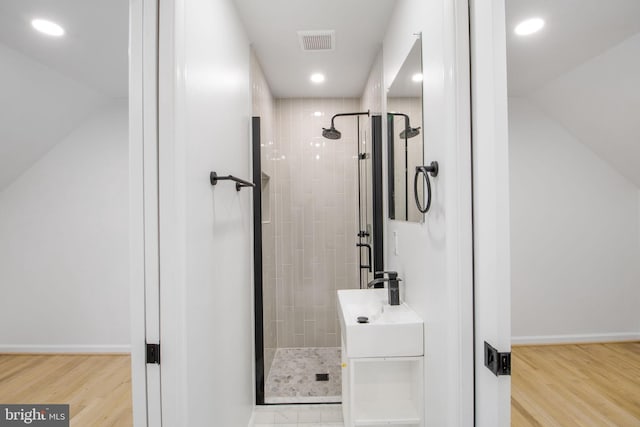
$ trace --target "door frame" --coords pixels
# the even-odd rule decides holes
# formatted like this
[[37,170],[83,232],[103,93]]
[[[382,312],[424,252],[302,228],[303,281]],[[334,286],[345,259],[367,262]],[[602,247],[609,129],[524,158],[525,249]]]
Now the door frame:
[[162,425],[160,385],[161,379],[160,364],[146,364],[146,343],[160,343],[160,295],[159,218],[158,140],[158,0],[129,0],[129,47],[130,51],[129,68],[129,195],[130,264],[131,362],[133,421],[136,427]]
[[472,137],[474,269],[474,334],[475,382],[475,425],[479,427],[510,426],[510,376],[495,376],[485,365],[484,345],[486,341],[501,352],[511,352],[509,197],[508,129],[507,104],[506,45],[505,0],[469,0],[470,30],[471,98]]
[[[182,42],[174,38],[173,23],[182,19],[181,10],[173,0],[163,1],[158,7],[158,0],[130,0],[130,68],[129,72],[130,164],[130,249],[132,391],[134,426],[162,426],[162,398],[168,398],[174,413],[180,413],[179,406],[185,407],[186,396],[173,396],[171,385],[183,381],[177,370],[174,378],[161,378],[167,395],[160,396],[160,366],[145,364],[146,341],[159,340],[161,335],[159,318],[161,300],[159,292],[160,268],[167,272],[182,260],[169,257],[158,245],[160,231],[171,232],[158,217],[158,204],[178,206],[182,195],[167,187],[167,194],[159,195],[158,175],[153,173],[166,158],[159,156],[159,144],[172,153],[174,129],[181,125],[174,115],[174,70],[161,66],[174,64],[174,46]],[[481,347],[487,336],[501,351],[510,351],[510,299],[508,161],[506,102],[506,56],[504,0],[469,0],[470,27],[468,40],[455,43],[470,43],[471,59],[473,143],[473,194],[475,361],[475,426],[508,426],[510,418],[510,382],[508,377],[495,378],[484,366]],[[162,353],[163,363],[170,363],[180,358],[181,342],[168,343],[164,339]],[[455,83],[463,93],[464,78],[459,76]],[[145,198],[149,186],[156,188],[154,197]],[[167,326],[178,330],[182,327],[178,316],[175,323]],[[172,234],[163,234],[163,242],[171,242]],[[159,109],[158,97],[162,98],[163,109]],[[164,88],[161,94],[156,90],[160,85]],[[456,55],[464,51],[457,46]],[[175,238],[176,245],[183,244]]]
[[[131,191],[134,202],[150,193],[148,205],[132,207],[131,233],[132,237],[132,272],[145,262],[156,262],[149,271],[132,273],[131,287],[132,337],[132,366],[134,413],[134,427],[148,426],[155,427],[189,424],[189,403],[198,398],[195,394],[187,395],[189,383],[188,345],[194,344],[187,336],[187,260],[187,217],[188,171],[187,160],[188,148],[184,141],[188,133],[185,95],[187,91],[186,68],[186,1],[182,0],[130,0],[132,9],[131,28],[131,56],[130,85],[135,95],[132,99],[131,127],[132,131],[130,168],[132,174]],[[145,341],[161,343],[161,364],[145,364],[146,348]],[[154,122],[143,128],[143,121],[147,116]],[[156,246],[146,247],[148,240],[156,240]],[[153,381],[149,381],[150,373],[154,375]]]

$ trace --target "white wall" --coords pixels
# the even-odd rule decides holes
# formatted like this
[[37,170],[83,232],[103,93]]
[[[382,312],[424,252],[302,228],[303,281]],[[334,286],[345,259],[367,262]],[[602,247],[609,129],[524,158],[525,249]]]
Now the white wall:
[[129,351],[128,235],[128,196],[127,111],[126,100],[115,102],[100,110],[62,140],[0,193],[0,280],[3,296],[0,300],[0,337],[0,351]]
[[544,342],[606,340],[639,337],[640,265],[638,188],[556,122],[524,98],[509,98],[512,256],[512,332],[515,342]]
[[[250,419],[254,401],[253,301],[252,188],[237,192],[232,182],[222,181],[213,187],[209,182],[210,170],[222,175],[230,174],[246,179],[251,179],[251,164],[249,131],[251,110],[249,44],[233,1],[175,0],[174,10],[165,16],[172,18],[161,35],[161,79],[165,76],[160,95],[160,186],[161,314],[163,426],[192,425],[246,426]],[[166,123],[175,119],[175,129]]]
[[606,51],[527,94],[541,109],[552,117],[600,157],[608,162],[637,186],[640,186],[640,123],[637,113],[640,109],[640,32]]
[[[425,320],[425,405],[426,425],[443,426],[473,425],[473,352],[472,319],[470,149],[469,141],[468,66],[466,2],[402,0],[397,3],[384,39],[383,52],[385,88],[389,87],[416,39],[413,33],[422,32],[424,118],[425,164],[437,159],[441,169],[440,175],[433,181],[433,204],[423,224],[387,221],[387,269],[397,270],[402,279],[401,296]],[[396,255],[393,245],[395,233],[398,244]]]
[[0,92],[2,96],[0,104],[0,190],[13,181],[71,131],[77,127],[100,107],[106,104],[105,96],[84,84],[67,77],[22,54],[0,44]]

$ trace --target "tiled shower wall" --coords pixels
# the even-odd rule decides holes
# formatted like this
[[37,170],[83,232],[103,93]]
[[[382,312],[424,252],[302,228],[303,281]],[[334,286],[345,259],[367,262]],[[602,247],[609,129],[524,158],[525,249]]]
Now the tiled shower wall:
[[306,99],[276,99],[276,136],[273,154],[275,168],[275,215],[271,218],[275,222],[276,272],[276,322],[278,347],[316,347],[339,346],[340,335],[336,303],[336,289],[359,288],[356,244],[357,239],[357,121],[355,117],[336,118],[335,127],[342,132],[342,139],[330,140],[322,137],[322,127],[329,127],[333,114],[358,111],[360,107],[359,99]]
[[277,342],[276,331],[276,263],[274,206],[271,202],[275,197],[275,187],[274,183],[275,169],[274,153],[275,147],[275,101],[271,93],[263,72],[254,53],[251,51],[252,115],[261,117],[261,164],[263,175],[261,190],[264,205],[268,207],[262,218],[263,276],[263,313],[265,372],[265,378],[267,377],[275,354]]

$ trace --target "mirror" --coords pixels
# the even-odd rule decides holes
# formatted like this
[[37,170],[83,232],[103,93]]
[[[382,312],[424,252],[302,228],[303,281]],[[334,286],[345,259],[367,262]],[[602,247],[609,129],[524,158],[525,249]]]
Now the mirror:
[[422,128],[423,108],[422,95],[423,91],[421,41],[418,37],[387,92],[388,170],[389,212],[389,219],[413,222],[423,222],[424,216],[417,207],[415,200],[416,194],[420,200],[424,200],[424,184],[422,180],[418,180],[418,187],[414,190],[414,178],[416,167],[423,165],[423,135]]

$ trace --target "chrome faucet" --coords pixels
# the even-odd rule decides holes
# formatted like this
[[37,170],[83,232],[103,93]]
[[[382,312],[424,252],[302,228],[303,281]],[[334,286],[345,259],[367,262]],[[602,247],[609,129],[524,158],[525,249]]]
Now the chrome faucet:
[[367,288],[371,288],[378,284],[381,284],[387,282],[388,294],[388,301],[389,305],[400,305],[399,290],[399,281],[402,281],[397,277],[398,273],[394,271],[386,271],[382,272],[376,272],[376,275],[381,275],[388,274],[388,277],[377,278],[371,281],[367,284]]

